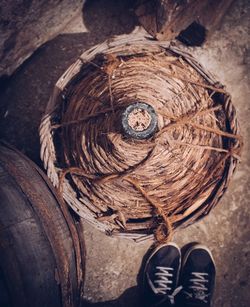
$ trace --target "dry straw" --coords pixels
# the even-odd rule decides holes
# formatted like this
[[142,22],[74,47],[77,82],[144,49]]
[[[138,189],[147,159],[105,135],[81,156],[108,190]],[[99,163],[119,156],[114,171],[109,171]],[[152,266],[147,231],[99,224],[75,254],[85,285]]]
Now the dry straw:
[[[41,156],[50,178],[73,210],[106,233],[132,238],[139,241],[155,236],[158,242],[162,242],[170,239],[174,229],[181,225],[188,225],[206,215],[217,203],[225,191],[240,156],[242,140],[238,132],[237,120],[231,98],[222,85],[189,54],[167,43],[158,42],[138,34],[120,36],[111,41],[104,42],[83,53],[58,81],[49,102],[40,127],[41,147]],[[146,140],[131,139],[123,135],[120,125],[120,115],[123,109],[130,104],[138,101],[150,104],[155,110],[158,116],[158,130],[154,136]]]

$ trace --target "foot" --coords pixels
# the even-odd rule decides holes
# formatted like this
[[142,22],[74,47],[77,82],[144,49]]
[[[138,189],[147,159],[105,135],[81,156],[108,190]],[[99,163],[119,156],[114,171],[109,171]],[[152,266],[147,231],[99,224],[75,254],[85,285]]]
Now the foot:
[[163,307],[173,306],[175,302],[175,295],[181,290],[177,286],[179,281],[179,277],[181,266],[181,254],[180,250],[176,244],[172,243],[168,243],[160,246],[155,250],[149,258],[146,264],[144,274],[144,278],[143,289],[144,293],[143,296],[145,300],[145,306],[155,307],[158,306],[165,306]]
[[211,253],[208,248],[202,245],[197,244],[189,249],[185,255],[184,255],[181,275],[180,282],[183,288],[181,292],[180,299],[180,306],[195,307],[207,307],[211,306],[211,301],[215,283],[215,264]]

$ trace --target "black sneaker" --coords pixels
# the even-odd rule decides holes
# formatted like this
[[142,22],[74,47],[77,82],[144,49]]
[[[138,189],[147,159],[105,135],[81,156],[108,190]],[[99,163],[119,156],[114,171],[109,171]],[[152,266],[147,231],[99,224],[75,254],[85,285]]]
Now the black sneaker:
[[160,246],[153,252],[147,261],[144,272],[143,292],[144,304],[143,306],[162,306],[166,307],[174,305],[175,297],[180,290],[177,286],[178,285],[181,266],[181,253],[179,248],[176,244],[172,243],[168,243]]
[[190,248],[184,256],[180,281],[181,285],[183,288],[180,295],[178,299],[180,306],[195,307],[207,307],[211,306],[211,301],[213,293],[215,282],[215,273],[216,275],[215,264],[212,255],[208,248],[202,245],[198,244]]

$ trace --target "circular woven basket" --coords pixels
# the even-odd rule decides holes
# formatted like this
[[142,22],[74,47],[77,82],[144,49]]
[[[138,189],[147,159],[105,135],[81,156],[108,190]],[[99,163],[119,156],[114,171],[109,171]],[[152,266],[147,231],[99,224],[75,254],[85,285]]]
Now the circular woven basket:
[[[230,178],[239,160],[242,140],[238,132],[238,126],[234,107],[231,98],[222,85],[195,60],[191,55],[167,42],[158,42],[137,33],[130,35],[123,35],[98,45],[83,53],[80,57],[63,75],[56,84],[40,126],[41,156],[49,177],[72,209],[78,214],[106,233],[132,238],[139,241],[155,237],[160,242],[170,239],[174,229],[182,225],[188,225],[206,215],[216,205],[226,189]],[[121,125],[122,112],[132,103],[142,103],[151,106],[157,115],[157,129],[153,136],[143,139],[136,139],[125,134]]]

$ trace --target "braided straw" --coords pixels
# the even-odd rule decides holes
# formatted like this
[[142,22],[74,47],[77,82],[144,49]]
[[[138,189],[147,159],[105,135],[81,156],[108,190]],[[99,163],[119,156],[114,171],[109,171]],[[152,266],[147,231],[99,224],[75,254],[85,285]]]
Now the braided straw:
[[[66,72],[57,83],[48,105],[40,127],[41,147],[41,156],[49,177],[62,194],[67,203],[81,216],[106,233],[132,238],[140,241],[155,236],[158,242],[164,242],[170,239],[174,229],[181,225],[187,225],[206,215],[218,201],[227,187],[240,155],[242,140],[238,132],[238,126],[230,95],[225,90],[192,56],[168,43],[158,42],[144,37],[140,34],[121,36],[96,46],[84,53]],[[158,115],[158,129],[154,136],[145,140],[132,139],[123,135],[120,124],[121,114],[125,107],[137,101],[150,104]]]

